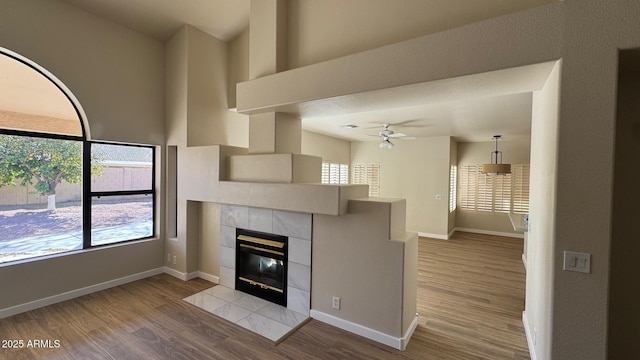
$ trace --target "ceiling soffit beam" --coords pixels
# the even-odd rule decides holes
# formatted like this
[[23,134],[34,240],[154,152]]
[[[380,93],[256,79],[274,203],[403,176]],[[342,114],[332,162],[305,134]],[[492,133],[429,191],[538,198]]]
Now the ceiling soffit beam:
[[561,54],[559,29],[562,21],[562,10],[559,2],[553,4],[495,18],[446,31],[417,38],[304,67],[281,72],[237,84],[237,112],[251,115],[271,111],[285,111],[293,105],[315,101],[430,82],[437,80],[448,79],[558,60]]

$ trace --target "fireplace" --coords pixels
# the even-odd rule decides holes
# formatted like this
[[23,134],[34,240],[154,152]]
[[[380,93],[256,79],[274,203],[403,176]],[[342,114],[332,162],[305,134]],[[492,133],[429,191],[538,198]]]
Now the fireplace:
[[264,299],[283,306],[287,307],[287,271],[288,237],[284,236],[236,228],[236,266],[235,289]]

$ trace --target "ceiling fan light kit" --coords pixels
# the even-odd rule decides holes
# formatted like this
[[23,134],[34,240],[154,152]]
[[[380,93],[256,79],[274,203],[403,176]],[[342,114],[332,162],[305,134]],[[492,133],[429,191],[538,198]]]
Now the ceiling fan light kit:
[[390,124],[386,122],[383,126],[383,131],[380,131],[378,134],[382,141],[378,146],[382,149],[391,149],[395,146],[389,139],[415,139],[412,137],[408,137],[406,134],[402,133],[395,132],[389,128]]
[[493,137],[495,140],[495,150],[491,152],[491,164],[483,164],[482,172],[487,175],[493,176],[509,174],[511,173],[511,164],[502,164],[502,152],[498,150],[498,141],[501,137],[501,135],[494,135]]
[[395,146],[394,145],[390,140],[386,139],[379,144],[379,147],[382,149],[391,149]]

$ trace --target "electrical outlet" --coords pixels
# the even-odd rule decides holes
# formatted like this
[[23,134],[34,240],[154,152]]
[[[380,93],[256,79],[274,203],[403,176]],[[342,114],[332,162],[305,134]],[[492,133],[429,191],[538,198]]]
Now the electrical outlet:
[[173,258],[173,264],[175,265],[177,261],[177,256],[174,255]]
[[170,263],[171,263],[171,255],[169,252],[167,255],[167,262]]
[[335,309],[340,309],[340,298],[336,296],[333,296],[332,301],[332,308]]

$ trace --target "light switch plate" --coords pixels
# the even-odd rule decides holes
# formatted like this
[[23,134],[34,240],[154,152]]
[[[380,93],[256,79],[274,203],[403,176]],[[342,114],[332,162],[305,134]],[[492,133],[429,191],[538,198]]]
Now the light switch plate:
[[572,271],[586,273],[590,273],[590,267],[591,253],[585,253],[569,251],[564,251],[563,270],[568,271]]

